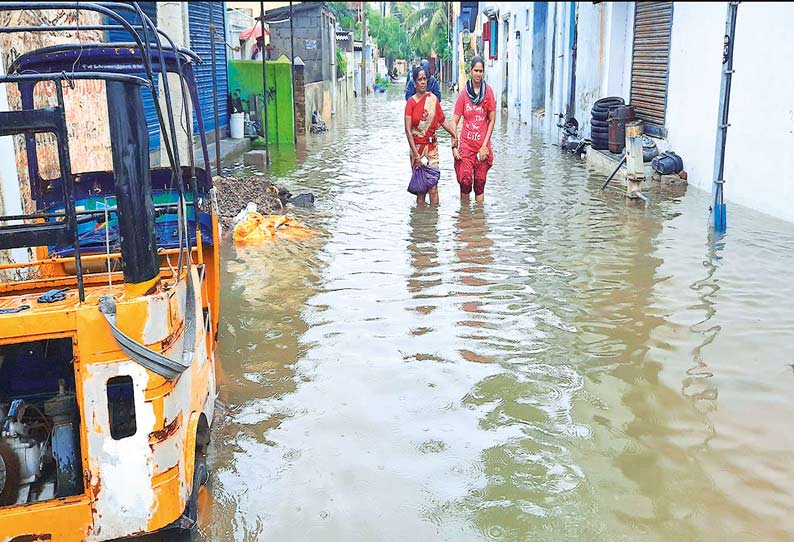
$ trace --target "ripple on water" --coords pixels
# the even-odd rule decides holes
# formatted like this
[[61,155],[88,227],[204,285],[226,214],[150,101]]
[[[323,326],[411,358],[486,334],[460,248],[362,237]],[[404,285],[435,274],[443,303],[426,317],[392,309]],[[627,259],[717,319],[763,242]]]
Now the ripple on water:
[[[214,510],[208,541],[225,542],[248,540],[539,540],[648,540],[654,542],[716,540],[753,529],[761,540],[792,540],[794,500],[784,481],[794,476],[786,451],[794,447],[788,425],[794,415],[788,342],[794,322],[790,301],[794,296],[794,228],[734,207],[730,235],[709,240],[703,226],[709,198],[693,189],[684,194],[651,184],[651,204],[641,210],[627,205],[620,190],[599,191],[603,175],[589,173],[583,163],[519,127],[500,121],[492,139],[496,158],[484,206],[459,204],[449,145],[442,145],[441,207],[416,209],[405,189],[409,173],[402,136],[403,100],[397,87],[386,97],[373,97],[334,118],[332,131],[303,141],[297,150],[275,149],[271,178],[296,193],[310,190],[318,197],[314,210],[292,210],[321,235],[305,243],[274,244],[260,250],[238,250],[225,244],[220,348],[222,413],[212,452]],[[244,165],[229,165],[229,171],[243,173]]]

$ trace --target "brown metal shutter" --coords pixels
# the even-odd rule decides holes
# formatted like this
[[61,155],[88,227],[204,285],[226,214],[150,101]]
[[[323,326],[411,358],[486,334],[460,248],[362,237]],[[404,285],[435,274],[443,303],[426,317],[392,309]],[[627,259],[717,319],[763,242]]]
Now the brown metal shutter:
[[646,133],[662,137],[666,135],[664,128],[666,105],[673,6],[673,2],[647,2],[635,2],[635,14],[631,90],[631,104],[635,107],[636,117],[646,122]]

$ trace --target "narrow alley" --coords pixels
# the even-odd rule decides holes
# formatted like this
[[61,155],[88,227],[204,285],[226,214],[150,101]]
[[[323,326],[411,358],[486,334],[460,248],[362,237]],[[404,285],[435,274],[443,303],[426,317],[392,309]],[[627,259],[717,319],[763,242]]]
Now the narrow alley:
[[[588,171],[582,161],[515,124],[498,123],[494,136],[495,161],[483,206],[460,204],[448,140],[441,142],[440,208],[417,208],[406,188],[409,172],[399,87],[334,120],[333,130],[307,138],[306,158],[275,150],[271,178],[294,192],[313,191],[317,208],[294,212],[321,235],[303,243],[281,242],[259,249],[242,249],[225,242],[219,351],[219,403],[208,460],[213,476],[211,521],[201,536],[211,541],[625,540],[664,541],[785,540],[794,532],[794,469],[788,455],[794,446],[790,334],[794,321],[790,300],[794,297],[794,226],[736,205],[728,237],[714,237],[707,225],[708,193],[652,183],[647,206],[627,204],[620,187],[600,192],[603,174]],[[225,167],[234,176],[252,173],[233,159]],[[443,107],[450,113],[453,95],[444,96]]]

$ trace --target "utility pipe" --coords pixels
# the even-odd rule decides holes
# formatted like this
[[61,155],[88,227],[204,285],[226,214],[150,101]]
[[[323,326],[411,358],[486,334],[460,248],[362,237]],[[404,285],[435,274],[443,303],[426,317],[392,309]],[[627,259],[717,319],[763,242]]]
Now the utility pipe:
[[293,3],[291,0],[289,4],[290,10],[290,38],[291,58],[290,62],[291,74],[291,85],[293,100],[293,140],[294,144],[297,144],[297,131],[295,109],[294,105],[295,95],[295,76],[294,65],[295,61],[294,48],[294,43],[293,18],[294,12]]
[[624,155],[616,167],[608,177],[601,187],[601,190],[605,190],[611,180],[627,160],[627,155]]
[[265,32],[264,23],[265,15],[264,2],[260,0],[260,25],[262,40],[262,64],[263,86],[263,109],[264,125],[263,129],[265,142],[266,164],[270,164],[269,155],[269,131],[267,97],[268,96],[266,66],[267,48],[265,42]]
[[362,43],[361,66],[361,88],[362,104],[367,95],[367,66],[366,57],[367,29],[366,6],[366,2],[361,2],[362,14]]
[[733,55],[737,10],[739,2],[728,2],[722,64],[723,66],[721,83],[714,167],[712,193],[712,201],[710,222],[716,232],[725,233],[727,226],[726,207],[724,201],[724,164],[729,113],[730,94],[733,71]]

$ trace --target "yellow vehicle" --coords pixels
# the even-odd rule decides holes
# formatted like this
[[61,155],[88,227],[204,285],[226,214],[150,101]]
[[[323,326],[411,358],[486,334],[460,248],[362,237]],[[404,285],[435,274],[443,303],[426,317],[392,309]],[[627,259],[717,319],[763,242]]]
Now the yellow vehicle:
[[[168,529],[193,530],[200,518],[208,473],[204,460],[216,396],[215,365],[219,299],[219,235],[217,211],[193,68],[200,59],[190,51],[176,48],[134,4],[58,3],[56,7],[98,11],[111,22],[101,28],[128,30],[134,43],[66,44],[33,51],[16,59],[0,84],[18,84],[23,110],[0,112],[0,136],[22,135],[25,139],[34,213],[0,217],[0,249],[31,249],[33,256],[26,261],[0,265],[0,274],[16,276],[0,283],[0,542],[41,541],[72,542],[114,540]],[[106,89],[113,170],[72,174],[63,88],[74,80],[102,80]],[[172,137],[177,126],[168,88],[168,74],[177,74],[185,108],[192,101],[202,142],[203,168],[194,166],[192,154],[184,166]],[[156,73],[165,95],[164,112],[155,101],[170,168],[151,168],[142,94],[152,87]],[[47,133],[55,136],[60,176],[46,179],[39,171],[36,136]],[[40,84],[55,85],[57,107],[33,108],[33,90]],[[56,3],[8,3],[2,10],[43,9]],[[69,26],[3,29],[7,31],[69,30]],[[128,8],[140,21],[132,26],[120,12]]]

